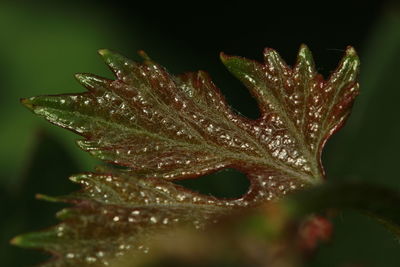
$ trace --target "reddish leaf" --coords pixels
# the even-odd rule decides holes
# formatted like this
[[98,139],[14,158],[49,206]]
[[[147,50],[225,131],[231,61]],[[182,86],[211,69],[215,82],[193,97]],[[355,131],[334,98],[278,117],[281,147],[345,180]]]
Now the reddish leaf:
[[[289,67],[274,50],[266,49],[264,63],[221,54],[221,59],[228,69],[246,85],[258,102],[261,112],[260,118],[256,120],[247,119],[233,112],[207,74],[201,71],[177,76],[170,75],[165,69],[151,60],[143,52],[144,62],[139,64],[107,50],[99,51],[116,76],[117,80],[109,80],[89,74],[77,74],[77,79],[89,90],[85,93],[64,95],[35,97],[23,100],[24,104],[38,114],[55,124],[73,131],[84,137],[77,145],[100,159],[128,168],[122,172],[87,174],[72,179],[84,184],[84,192],[55,200],[73,202],[76,206],[61,213],[62,224],[48,231],[21,236],[16,242],[24,246],[41,247],[59,254],[62,261],[52,262],[51,266],[61,266],[95,261],[105,263],[108,259],[122,252],[119,247],[143,246],[141,240],[150,235],[153,229],[161,229],[176,219],[201,225],[208,222],[210,218],[236,207],[255,205],[281,196],[302,186],[320,183],[324,178],[324,173],[320,160],[323,146],[331,134],[341,127],[358,92],[357,76],[359,61],[353,48],[349,47],[339,66],[326,81],[316,72],[310,51],[303,45],[300,49],[294,68]],[[250,190],[241,198],[234,200],[220,200],[195,194],[173,184],[170,180],[196,177],[227,167],[236,168],[246,173],[251,182]],[[141,212],[138,218],[130,216],[137,211]]]

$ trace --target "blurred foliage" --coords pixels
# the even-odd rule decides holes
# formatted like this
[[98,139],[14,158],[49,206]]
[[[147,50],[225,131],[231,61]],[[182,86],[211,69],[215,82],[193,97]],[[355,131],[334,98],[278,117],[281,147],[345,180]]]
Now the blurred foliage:
[[[149,6],[128,8],[121,3],[87,1],[84,5],[78,1],[38,1],[30,2],[3,0],[0,4],[0,105],[2,128],[0,135],[2,147],[0,182],[0,206],[5,216],[1,223],[0,258],[3,266],[24,266],[33,264],[44,257],[40,253],[14,248],[8,245],[8,240],[17,234],[42,228],[54,223],[54,213],[58,206],[33,200],[35,193],[62,194],[72,191],[73,187],[67,179],[69,175],[92,167],[97,162],[73,145],[74,135],[45,123],[28,112],[18,102],[20,97],[78,91],[83,90],[73,78],[75,72],[91,72],[107,77],[111,75],[94,52],[100,48],[115,49],[129,56],[139,49],[144,49],[156,60],[175,73],[203,68],[209,72],[234,108],[251,117],[257,117],[255,103],[218,62],[217,52],[222,51],[256,58],[263,45],[279,49],[289,63],[301,41],[309,44],[322,71],[332,69],[342,53],[328,48],[344,49],[347,44],[355,45],[361,57],[361,93],[356,102],[353,113],[345,127],[327,145],[323,160],[330,180],[364,180],[400,188],[397,160],[400,149],[398,114],[400,63],[400,12],[396,7],[388,6],[382,9],[367,3],[357,4],[346,2],[324,7],[324,12],[308,9],[275,10],[267,1],[264,6],[249,3],[244,6],[234,1],[228,5],[212,6],[200,5],[196,13],[196,5],[180,15],[178,11],[162,9],[156,14]],[[399,243],[381,226],[355,213],[345,212],[334,219],[334,235],[331,243],[323,245],[311,262],[310,266],[347,266],[351,264],[363,266],[400,266]],[[217,180],[220,176],[213,175],[206,183],[192,181],[187,184],[204,192],[225,196],[225,188]],[[233,175],[229,194],[238,195],[247,185],[241,173],[230,171]],[[235,15],[242,11],[242,17]]]
[[[339,180],[359,180],[382,184],[395,188],[400,188],[399,175],[397,169],[398,153],[400,146],[398,135],[400,128],[397,117],[398,111],[398,100],[400,96],[399,85],[396,80],[400,75],[400,11],[395,9],[386,11],[375,27],[361,55],[362,64],[360,81],[361,87],[361,93],[355,103],[352,114],[344,128],[328,143],[324,160],[328,175],[328,179]],[[381,266],[383,261],[385,266],[396,266],[400,264],[399,245],[389,233],[370,221],[350,212],[336,218],[334,241],[329,245],[323,246],[316,258],[313,266],[335,266],[339,263],[350,262],[364,266]]]
[[[387,225],[399,239],[400,229],[400,191],[389,189],[383,186],[374,185],[362,182],[337,182],[324,184],[295,193],[277,202],[268,202],[255,208],[251,208],[243,210],[239,209],[229,215],[219,217],[216,223],[207,226],[207,235],[202,231],[195,230],[191,225],[181,225],[177,228],[171,227],[168,231],[153,232],[149,245],[151,253],[137,253],[135,248],[129,249],[111,261],[110,266],[117,267],[146,267],[167,266],[184,267],[188,266],[203,267],[219,266],[244,267],[290,267],[303,266],[318,246],[330,241],[332,233],[332,225],[328,218],[335,216],[334,209],[352,209],[365,212],[370,216]],[[330,264],[322,262],[321,267]]]

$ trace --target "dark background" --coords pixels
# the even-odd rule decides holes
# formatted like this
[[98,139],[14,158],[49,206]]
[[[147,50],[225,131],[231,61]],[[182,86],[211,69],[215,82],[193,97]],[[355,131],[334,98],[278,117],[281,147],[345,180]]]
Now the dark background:
[[[218,55],[219,51],[261,60],[263,47],[273,47],[292,65],[301,42],[306,43],[313,52],[318,70],[326,76],[335,68],[347,45],[354,45],[361,58],[361,94],[358,98],[352,115],[345,128],[328,142],[323,159],[330,180],[360,180],[383,184],[400,189],[398,169],[400,145],[399,137],[400,61],[400,5],[393,1],[322,1],[313,3],[285,1],[189,1],[177,3],[150,1],[26,1],[1,0],[0,5],[0,107],[1,114],[0,207],[2,216],[0,222],[0,266],[30,266],[44,257],[40,253],[11,247],[8,243],[12,237],[23,232],[37,230],[55,223],[54,214],[61,206],[34,200],[34,193],[54,195],[66,194],[76,188],[66,179],[71,174],[90,169],[97,163],[73,144],[76,136],[49,124],[31,114],[18,103],[20,97],[83,91],[72,75],[77,72],[90,72],[109,77],[110,73],[95,52],[101,48],[113,49],[134,59],[140,59],[134,53],[142,48],[155,60],[167,67],[173,74],[202,69],[210,73],[214,81],[221,89],[234,109],[248,117],[256,118],[258,113],[255,102],[241,84],[230,75],[220,62]],[[400,247],[398,242],[378,224],[354,212],[344,212],[335,219],[335,235],[331,243],[322,246],[308,266],[400,266]],[[238,196],[247,188],[244,176],[232,170],[209,176],[187,185],[218,196]]]

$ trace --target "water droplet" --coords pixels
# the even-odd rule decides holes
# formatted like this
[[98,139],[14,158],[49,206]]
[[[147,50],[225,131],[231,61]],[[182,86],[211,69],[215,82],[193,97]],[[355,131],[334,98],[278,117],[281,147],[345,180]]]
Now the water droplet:
[[139,215],[140,213],[140,211],[139,210],[135,210],[130,213],[133,215]]
[[186,199],[186,196],[182,194],[179,194],[176,196],[179,201],[182,201]]
[[87,256],[85,259],[86,262],[88,263],[92,263],[96,262],[97,259],[95,257]]
[[71,253],[67,253],[66,256],[66,258],[70,259],[75,258],[75,254]]
[[57,236],[59,237],[63,236],[64,232],[63,234],[64,228],[64,226],[59,226],[57,229]]

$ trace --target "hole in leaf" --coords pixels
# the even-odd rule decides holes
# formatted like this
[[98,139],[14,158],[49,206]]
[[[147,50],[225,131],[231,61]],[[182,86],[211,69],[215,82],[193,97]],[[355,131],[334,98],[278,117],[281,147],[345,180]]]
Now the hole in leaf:
[[175,183],[185,187],[189,189],[200,193],[206,195],[211,195],[218,198],[239,198],[247,192],[250,185],[250,182],[245,174],[235,169],[228,168],[203,176],[199,177],[195,179],[191,179],[176,181]]

